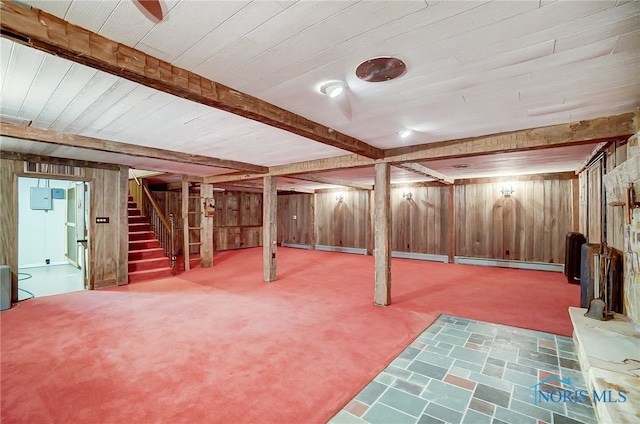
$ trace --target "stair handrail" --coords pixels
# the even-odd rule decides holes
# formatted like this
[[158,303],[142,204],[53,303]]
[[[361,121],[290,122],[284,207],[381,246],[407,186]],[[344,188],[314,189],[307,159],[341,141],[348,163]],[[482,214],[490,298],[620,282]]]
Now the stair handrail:
[[[146,185],[143,184],[142,187],[148,201],[152,208],[146,208],[152,216],[149,216],[152,229],[160,244],[164,251],[165,255],[169,257],[170,261],[170,265],[175,275],[177,270],[176,266],[175,245],[175,227],[173,214],[169,214],[169,220],[163,213],[155,199]],[[158,220],[162,225],[158,225]]]

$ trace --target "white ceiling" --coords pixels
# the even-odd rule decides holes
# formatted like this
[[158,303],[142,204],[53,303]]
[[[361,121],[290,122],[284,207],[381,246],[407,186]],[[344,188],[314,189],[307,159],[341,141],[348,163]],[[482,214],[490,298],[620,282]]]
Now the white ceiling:
[[[370,144],[385,149],[597,118],[634,111],[640,104],[640,1],[273,1],[162,1],[166,17],[157,24],[145,18],[131,1],[47,1],[26,2],[82,27],[269,102]],[[267,166],[341,155],[349,153],[290,133],[179,98],[1,39],[0,50],[1,112],[30,119],[35,127],[252,163]],[[557,172],[575,170],[593,146],[578,147],[422,163],[456,179],[509,173]],[[395,56],[407,63],[407,73],[394,81],[372,84],[356,79],[354,72],[359,63],[376,56]],[[334,79],[345,81],[350,88],[345,95],[333,100],[317,92],[321,82]],[[196,175],[220,172],[174,163],[170,169],[156,162],[152,166],[140,162],[140,167]],[[372,182],[372,178],[356,170],[327,173],[341,178]],[[396,132],[405,127],[415,131],[408,139],[401,139]],[[451,167],[456,163],[473,161],[473,166],[463,170]],[[398,181],[413,178],[401,173],[392,177]]]

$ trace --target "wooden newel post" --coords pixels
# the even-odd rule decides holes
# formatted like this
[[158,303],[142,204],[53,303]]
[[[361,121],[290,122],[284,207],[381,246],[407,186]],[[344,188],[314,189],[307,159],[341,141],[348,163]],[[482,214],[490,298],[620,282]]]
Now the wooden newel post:
[[374,254],[375,262],[375,280],[374,305],[385,306],[391,304],[391,219],[390,196],[390,165],[387,163],[380,163],[375,165],[375,189],[374,193],[375,209],[375,233],[374,237],[375,243],[375,250]]
[[264,282],[271,282],[276,280],[277,227],[277,194],[276,177],[270,176],[264,176],[263,203],[263,258]]

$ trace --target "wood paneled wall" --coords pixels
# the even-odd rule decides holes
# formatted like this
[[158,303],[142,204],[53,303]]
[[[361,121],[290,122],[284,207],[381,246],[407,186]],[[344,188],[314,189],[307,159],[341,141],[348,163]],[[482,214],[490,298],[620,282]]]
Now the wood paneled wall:
[[287,194],[278,196],[278,243],[285,243],[302,244],[314,246],[315,244],[314,216],[315,210],[315,194]]
[[[413,187],[405,189],[391,189],[392,225],[392,251],[396,251],[446,255],[448,250],[448,188],[443,186],[433,186],[429,187]],[[411,200],[403,198],[404,191],[411,193]]]
[[[90,182],[90,200],[89,253],[90,270],[89,287],[96,288],[128,284],[128,168],[123,165],[119,171],[88,168],[86,174]],[[109,217],[110,221],[106,224],[95,224],[95,217]]]
[[564,263],[565,237],[574,228],[573,217],[573,206],[578,201],[574,197],[574,179],[543,179],[506,183],[516,191],[509,197],[502,196],[501,191],[504,182],[492,182],[455,186],[456,218],[456,254],[460,256],[556,263]]
[[[128,179],[128,193],[132,196],[143,216],[145,214],[144,207],[144,195],[143,190],[141,185],[138,185],[135,179]],[[139,181],[143,182],[143,180],[139,178]]]
[[358,190],[342,191],[343,201],[336,200],[338,192],[315,193],[315,218],[316,244],[342,247],[367,248],[368,234],[370,226],[369,191]]
[[[226,191],[214,193],[216,208],[213,232],[214,250],[219,251],[240,248],[262,246],[262,193],[255,193]],[[154,191],[152,193],[158,204],[165,214],[173,213],[176,218],[176,226],[178,230],[177,239],[179,246],[179,252],[182,252],[182,233],[184,226],[181,209],[182,192]],[[198,196],[198,192],[193,192],[189,202],[189,211],[196,212],[190,214],[189,227],[200,227],[200,216],[201,200]],[[195,242],[200,241],[200,230],[190,230],[190,241]],[[191,246],[190,253],[199,253],[199,246]]]
[[[90,182],[89,227],[89,277],[88,288],[97,288],[128,284],[128,221],[127,204],[128,182],[128,168],[123,166],[118,169],[81,168],[84,177],[75,177],[67,175],[58,175],[53,171],[49,173],[24,173],[24,161],[10,161],[2,159],[0,170],[1,198],[0,207],[2,214],[2,242],[0,246],[0,259],[12,268],[12,272],[16,273],[18,268],[17,247],[18,240],[17,231],[18,206],[17,201],[17,176],[84,180]],[[109,224],[95,224],[95,217],[110,217]],[[14,300],[17,300],[17,285],[13,293]]]
[[18,190],[17,177],[15,171],[15,164],[22,164],[22,162],[15,162],[12,160],[0,159],[0,213],[2,224],[0,235],[0,265],[7,265],[11,268],[12,302],[17,302],[18,298],[18,246],[17,242],[18,238]]
[[[578,179],[567,174],[550,175],[514,178],[508,184],[516,191],[509,197],[503,196],[500,191],[506,180],[502,178],[494,180],[484,179],[456,185],[454,191],[456,256],[557,263],[564,263],[565,239],[567,232],[578,230]],[[371,239],[370,191],[351,190],[342,192],[343,202],[336,201],[337,192],[287,195],[279,196],[278,215],[279,234],[278,241],[313,245],[312,222],[315,221],[316,244],[343,247],[370,248],[367,244]],[[392,251],[444,255],[448,255],[449,204],[449,188],[445,186],[424,186],[405,189],[396,188],[391,191],[392,225]],[[411,193],[410,201],[403,197],[404,190]]]

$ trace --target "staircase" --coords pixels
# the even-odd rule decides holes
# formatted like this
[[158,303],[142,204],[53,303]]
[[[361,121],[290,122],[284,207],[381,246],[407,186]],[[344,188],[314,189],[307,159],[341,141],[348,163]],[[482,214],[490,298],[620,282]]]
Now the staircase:
[[169,259],[164,254],[164,252],[150,227],[150,223],[146,217],[141,215],[141,213],[132,197],[129,195],[128,204],[129,250],[128,255],[128,282],[133,283],[152,279],[168,277],[172,276],[172,271]]

